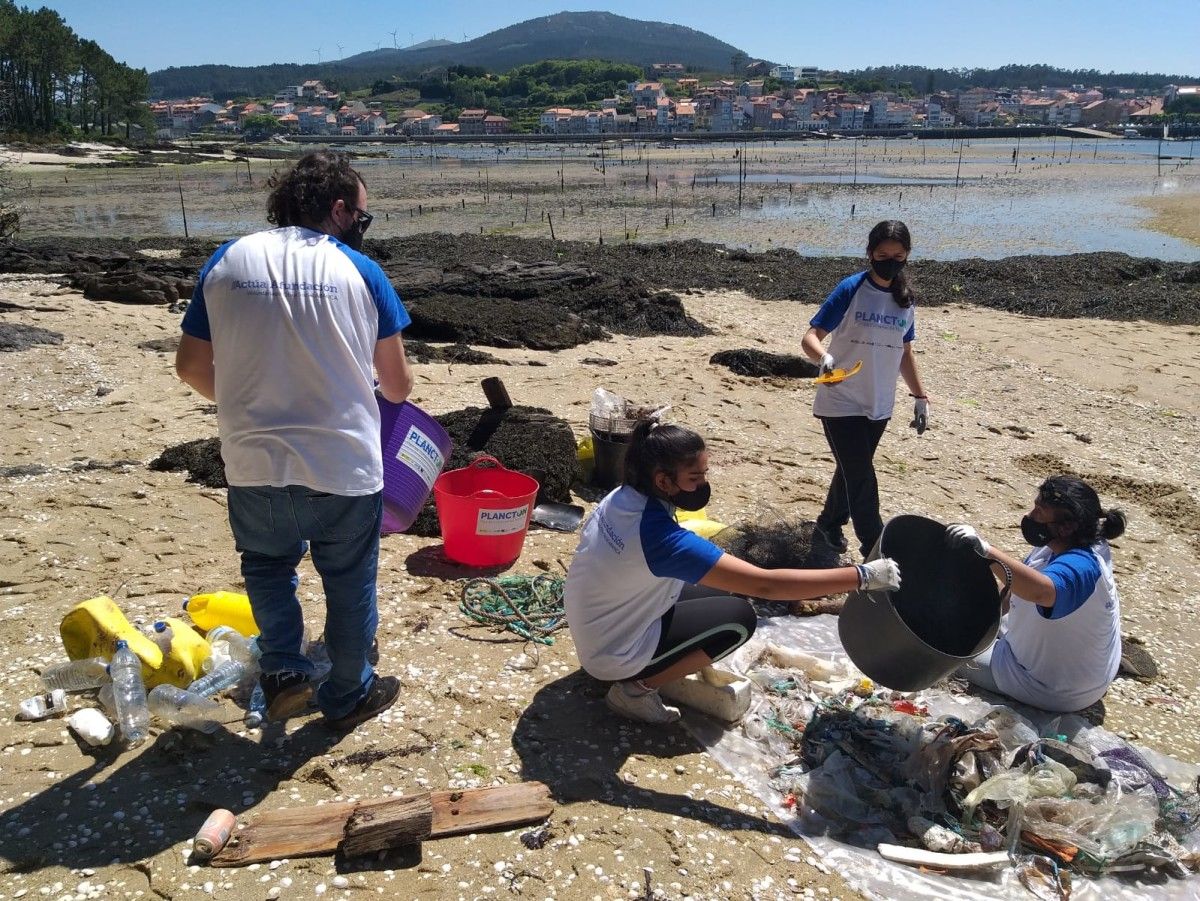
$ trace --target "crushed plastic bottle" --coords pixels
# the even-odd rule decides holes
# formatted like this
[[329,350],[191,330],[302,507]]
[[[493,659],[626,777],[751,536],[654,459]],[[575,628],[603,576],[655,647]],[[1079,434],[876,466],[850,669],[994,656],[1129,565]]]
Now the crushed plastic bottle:
[[208,733],[215,731],[221,724],[215,717],[220,709],[220,704],[208,698],[169,684],[161,684],[151,690],[148,696],[148,704],[150,712],[165,723]]
[[126,640],[117,641],[116,649],[109,668],[114,687],[114,699],[117,715],[117,722],[122,737],[129,746],[137,745],[147,737],[149,729],[149,712],[145,685],[143,681],[141,660],[130,649]]
[[99,687],[107,680],[107,662],[99,657],[68,661],[50,666],[42,672],[41,677],[44,685],[48,690],[61,689],[69,692],[89,690]]
[[214,653],[209,659],[212,663],[207,663],[206,673],[218,664],[225,658],[236,660],[248,665],[256,659],[256,655],[251,646],[252,639],[248,639],[232,627],[226,626],[217,626],[209,631],[206,637],[209,643],[213,647]]
[[205,697],[209,697],[233,687],[248,677],[255,676],[259,672],[258,662],[259,652],[256,640],[252,639],[248,642],[249,661],[237,659],[232,656],[216,665],[204,676],[190,684],[187,690]]
[[20,702],[15,719],[31,721],[42,720],[65,712],[67,707],[66,691],[62,689],[54,689],[49,694],[33,696]]
[[169,624],[161,620],[155,622],[150,628],[146,630],[147,637],[157,645],[165,658],[170,654],[173,637],[173,630]]

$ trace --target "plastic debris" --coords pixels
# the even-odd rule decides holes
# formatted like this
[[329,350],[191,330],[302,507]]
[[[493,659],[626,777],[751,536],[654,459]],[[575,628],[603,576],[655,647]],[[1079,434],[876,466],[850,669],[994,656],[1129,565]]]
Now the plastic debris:
[[95,708],[88,707],[76,711],[67,718],[68,727],[90,746],[105,746],[111,742],[115,734],[115,727],[101,711]]
[[35,721],[45,719],[65,712],[67,707],[66,691],[62,689],[56,689],[47,694],[36,695],[20,702],[16,716],[17,720]]

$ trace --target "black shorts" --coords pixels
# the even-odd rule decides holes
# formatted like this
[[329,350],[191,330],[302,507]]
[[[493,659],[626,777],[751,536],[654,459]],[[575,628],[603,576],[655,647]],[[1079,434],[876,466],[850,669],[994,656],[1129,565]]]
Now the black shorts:
[[661,634],[651,662],[633,678],[645,679],[663,672],[695,650],[702,650],[714,661],[721,659],[748,641],[755,631],[757,616],[750,601],[713,589],[690,585],[685,587],[678,601],[661,619]]

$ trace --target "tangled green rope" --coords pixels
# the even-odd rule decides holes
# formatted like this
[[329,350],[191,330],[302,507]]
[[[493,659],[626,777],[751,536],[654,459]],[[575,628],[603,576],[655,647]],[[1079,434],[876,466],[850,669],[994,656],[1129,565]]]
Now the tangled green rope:
[[463,614],[480,623],[500,626],[528,640],[547,645],[554,644],[550,634],[566,625],[563,597],[564,578],[542,574],[535,576],[509,575],[494,578],[476,578],[465,581],[459,608]]

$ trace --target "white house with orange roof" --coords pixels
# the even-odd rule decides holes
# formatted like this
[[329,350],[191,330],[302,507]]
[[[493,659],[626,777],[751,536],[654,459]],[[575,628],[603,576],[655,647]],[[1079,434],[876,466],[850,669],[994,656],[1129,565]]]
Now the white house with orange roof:
[[571,108],[548,108],[539,116],[539,130],[543,133],[557,133],[559,130],[559,122],[561,118],[569,118],[572,112]]

